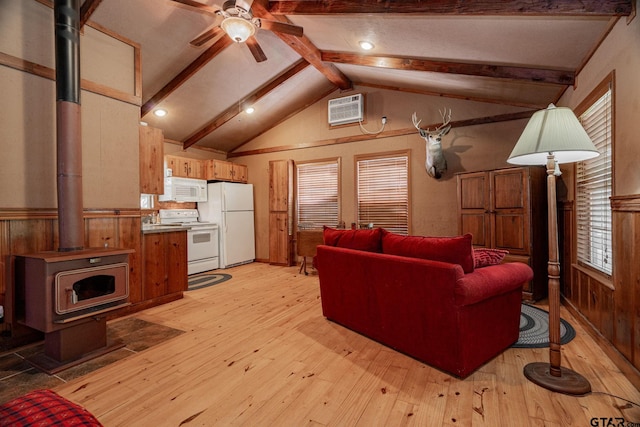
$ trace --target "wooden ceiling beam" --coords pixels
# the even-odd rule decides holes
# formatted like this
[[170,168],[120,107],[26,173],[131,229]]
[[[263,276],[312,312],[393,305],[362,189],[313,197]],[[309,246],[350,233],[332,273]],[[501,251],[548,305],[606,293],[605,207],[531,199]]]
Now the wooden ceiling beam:
[[[398,92],[410,93],[414,94],[444,98],[457,99],[468,101],[478,102],[511,106],[516,107],[541,110],[548,106],[548,102],[540,103],[518,101],[511,99],[507,99],[495,97],[483,97],[472,95],[465,95],[449,92],[420,89],[412,87],[406,87],[394,85],[387,85],[362,81],[354,81],[354,85]],[[564,86],[558,91],[562,93]]]
[[212,132],[238,115],[242,110],[244,105],[249,105],[253,104],[284,83],[290,78],[302,71],[310,64],[303,59],[301,59],[283,73],[236,104],[226,110],[182,142],[183,149],[187,149]]
[[[312,65],[326,77],[330,81],[342,90],[350,89],[352,84],[348,77],[332,64],[324,63],[321,58],[321,53],[313,43],[304,35],[300,37],[273,31],[277,36],[286,43],[303,58]],[[273,16],[267,9],[268,0],[254,0],[251,7],[253,13],[256,17],[274,21],[290,23],[284,16]]]
[[391,1],[369,0],[325,0],[321,1],[299,0],[295,1],[288,0],[284,1],[270,1],[268,10],[272,15],[317,14],[343,14],[400,13],[450,15],[556,15],[579,16],[627,16],[632,13],[634,0],[551,0],[507,1],[471,1],[449,0],[399,0]]
[[80,11],[80,18],[79,27],[82,28],[90,18],[102,1],[103,0],[86,0],[82,5]]
[[183,84],[192,76],[202,68],[210,61],[226,48],[234,43],[229,37],[222,37],[205,51],[195,60],[186,67],[159,91],[150,98],[141,108],[141,117],[143,117],[162,101]]
[[324,51],[321,54],[321,59],[326,62],[347,64],[400,70],[445,73],[501,78],[562,85],[573,85],[575,81],[575,74],[571,71],[484,64],[441,61],[436,61],[423,58],[376,55],[364,55],[355,53]]
[[194,0],[171,0],[176,3],[178,7],[183,6],[188,9],[196,10],[207,13],[214,16],[217,16],[218,9],[215,8]]

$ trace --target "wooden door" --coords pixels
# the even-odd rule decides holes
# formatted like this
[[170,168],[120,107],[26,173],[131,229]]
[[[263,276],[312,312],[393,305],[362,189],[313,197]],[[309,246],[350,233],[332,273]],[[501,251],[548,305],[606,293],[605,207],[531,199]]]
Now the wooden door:
[[283,161],[269,161],[269,211],[279,211],[277,212],[287,211],[289,206],[289,181],[290,177],[289,170],[289,163],[284,159]]
[[166,294],[185,291],[188,289],[187,276],[188,278],[187,261],[187,232],[183,231],[179,232],[161,233],[165,236],[167,279],[166,290]]
[[477,246],[487,247],[491,247],[491,224],[489,182],[489,175],[484,172],[469,173],[457,175],[458,184],[457,186],[458,192],[459,230],[459,234],[471,233],[473,236],[473,244]]
[[293,232],[292,228],[293,212],[293,204],[292,200],[293,194],[293,164],[291,160],[269,161],[269,209],[270,217],[269,240],[270,253],[269,256],[270,263],[281,265],[291,265],[293,258],[292,252],[293,244]]
[[164,139],[162,130],[146,126],[139,126],[140,174],[140,192],[147,194],[164,194],[164,180],[163,149]]
[[144,254],[143,259],[144,266],[143,289],[143,300],[150,300],[161,296],[165,294],[166,285],[165,262],[164,233],[152,233],[143,235],[143,250]]
[[155,233],[144,234],[143,241],[144,266],[143,277],[143,300],[150,300],[170,294],[187,290],[187,248],[186,231],[179,231],[175,232]]
[[286,212],[270,212],[269,217],[269,228],[270,232],[269,245],[269,260],[270,264],[279,265],[290,265],[289,235],[287,231],[289,227],[288,220]]
[[493,214],[493,248],[507,250],[510,254],[529,255],[530,250],[529,198],[527,168],[513,168],[491,172],[492,197],[490,210]]

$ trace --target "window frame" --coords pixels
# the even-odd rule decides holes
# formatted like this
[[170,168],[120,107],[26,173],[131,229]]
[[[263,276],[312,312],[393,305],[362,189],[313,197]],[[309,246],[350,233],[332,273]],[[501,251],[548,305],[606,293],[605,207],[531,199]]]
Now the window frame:
[[[578,105],[574,111],[580,121],[583,114],[593,106],[610,90],[610,134],[609,138],[610,162],[610,198],[615,194],[615,164],[614,160],[615,134],[615,73],[612,72]],[[574,217],[575,251],[576,263],[581,267],[610,279],[613,275],[613,250],[614,246],[613,219],[613,210],[609,199],[609,205],[610,213],[608,227],[608,231],[611,237],[608,257],[609,257],[610,272],[585,260],[581,257],[579,245],[579,203],[578,176],[580,164],[585,162],[579,162],[575,164],[574,173],[574,183],[575,205]],[[599,156],[593,160],[598,160]]]
[[337,170],[337,215],[336,224],[322,224],[328,226],[335,227],[342,222],[342,183],[341,178],[342,166],[340,157],[336,157],[334,158],[319,159],[313,160],[296,162],[295,167],[295,175],[296,181],[295,185],[296,193],[295,197],[296,203],[295,225],[297,230],[303,229],[310,230],[321,230],[323,226],[316,226],[308,228],[299,228],[300,220],[300,203],[299,170],[300,167],[304,167],[308,165],[318,165],[337,164]]
[[[412,202],[411,188],[412,184],[411,173],[411,149],[367,154],[358,155],[354,156],[354,189],[355,195],[354,200],[355,204],[354,211],[357,224],[363,224],[367,222],[360,219],[360,188],[359,165],[360,161],[405,157],[407,166],[406,171],[406,195],[407,203],[406,218],[407,222],[406,227],[407,231],[407,235],[411,235],[412,227],[412,218],[411,214],[412,208]],[[374,222],[374,227],[384,227],[384,225],[379,225]]]

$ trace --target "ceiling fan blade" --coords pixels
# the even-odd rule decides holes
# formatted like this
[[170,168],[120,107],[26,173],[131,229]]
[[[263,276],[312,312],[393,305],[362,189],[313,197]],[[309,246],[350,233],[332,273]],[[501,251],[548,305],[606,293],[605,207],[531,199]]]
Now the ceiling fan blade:
[[246,44],[251,52],[256,62],[262,62],[268,59],[259,44],[256,38],[252,36],[246,40]]
[[235,3],[236,6],[241,8],[245,10],[245,11],[249,11],[251,10],[251,6],[253,2],[253,0],[236,0]]
[[215,8],[199,2],[194,0],[172,0],[173,2],[178,3],[193,9],[210,14],[217,15],[219,10]]
[[260,27],[267,30],[288,34],[299,37],[303,36],[303,28],[292,24],[282,22],[260,19]]
[[206,30],[190,42],[191,45],[199,47],[222,34],[225,32],[217,25],[216,25]]

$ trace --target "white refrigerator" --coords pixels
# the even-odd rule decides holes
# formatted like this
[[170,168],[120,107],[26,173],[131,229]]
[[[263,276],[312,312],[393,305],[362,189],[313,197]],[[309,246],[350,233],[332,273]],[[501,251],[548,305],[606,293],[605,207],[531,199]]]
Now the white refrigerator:
[[226,268],[255,261],[255,244],[253,198],[253,184],[247,184],[224,182],[217,182],[207,184],[207,202],[198,202],[199,221],[218,223],[219,227],[219,252],[220,268]]

